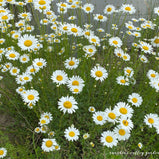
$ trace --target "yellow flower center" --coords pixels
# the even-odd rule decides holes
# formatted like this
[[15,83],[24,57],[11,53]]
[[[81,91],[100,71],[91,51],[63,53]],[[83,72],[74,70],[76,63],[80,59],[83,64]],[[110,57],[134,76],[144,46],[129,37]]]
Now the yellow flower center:
[[115,40],[114,39],[113,44],[117,45],[119,43],[117,42],[119,41]]
[[154,42],[154,43],[159,44],[159,39],[155,39]]
[[72,66],[76,63],[73,61],[69,61],[69,65]]
[[119,109],[120,113],[125,114],[127,114],[127,109],[122,107],[122,108]]
[[53,143],[51,140],[47,140],[49,141],[45,141],[47,142],[45,143],[46,147],[50,147],[54,144]]
[[86,11],[90,11],[92,9],[90,7],[86,7]]
[[60,75],[59,75],[55,78],[59,81],[62,81],[63,79],[64,78]]
[[28,95],[27,99],[28,97],[28,100],[34,100],[35,96],[34,98],[34,95]]
[[110,7],[108,7],[107,10],[109,12],[111,12],[112,8]]
[[79,93],[79,89],[77,88],[76,87],[73,91],[77,93],[78,91]]
[[129,74],[132,72],[130,71],[132,70],[128,69],[125,71]]
[[77,33],[78,31],[76,28],[72,28],[71,30],[72,32]]
[[116,115],[114,113],[110,112],[108,115],[109,118],[114,119],[116,118]]
[[9,18],[7,17],[9,16],[5,15],[0,18],[3,20],[7,20]]
[[138,99],[136,98],[132,98],[132,101],[135,103],[139,102],[138,101]]
[[41,5],[45,5],[46,3],[46,1],[44,0],[40,0],[39,3]]
[[64,25],[63,30],[68,30],[68,28],[69,27],[65,26]]
[[8,57],[14,58],[17,56],[13,53],[12,53],[8,55],[10,56]]
[[141,47],[145,50],[149,50],[150,49],[146,46]]
[[126,7],[125,10],[127,11],[131,11],[131,8],[130,7]]
[[102,77],[103,75],[102,71],[96,71],[95,74],[97,77]]
[[93,51],[93,49],[89,48],[88,50],[91,54]]
[[104,16],[100,15],[99,14],[98,19],[103,19],[103,17]]
[[113,142],[113,138],[110,136],[108,136],[105,138],[106,142],[110,143]]
[[97,115],[97,120],[100,121],[104,120],[103,119],[103,117],[99,115],[98,117]]
[[67,5],[62,3],[61,6],[63,7],[67,7],[65,6]]
[[36,62],[37,66],[42,66],[44,64],[41,62],[37,62],[37,64]]
[[151,125],[152,124],[154,123],[154,119],[150,118],[149,117],[148,121]]
[[75,86],[79,86],[79,81],[76,81],[76,80],[72,82],[72,85]]
[[58,149],[60,147],[57,145],[56,144],[55,149]]
[[70,137],[74,137],[75,135],[76,134],[72,131],[70,131],[69,134]]
[[97,40],[94,38],[91,39],[92,42],[96,42]]
[[17,69],[13,69],[12,71],[13,73],[17,73]]
[[119,132],[120,135],[123,136],[126,134],[125,130],[124,129],[120,129]]
[[123,120],[122,122],[124,126],[128,126],[128,124],[129,124],[127,120]]
[[27,60],[24,56],[24,58],[22,58],[22,61],[26,61]]
[[0,150],[0,155],[1,157],[4,153],[4,151],[2,150]]
[[153,78],[157,76],[155,74],[151,74],[151,78],[152,76]]
[[29,77],[24,77],[24,80],[29,80]]
[[117,56],[121,57],[121,53],[117,53]]
[[41,124],[45,124],[46,122],[46,120],[41,120]]
[[68,109],[72,108],[72,103],[69,101],[65,101],[63,104],[64,107]]
[[126,60],[127,58],[128,57],[124,55],[123,58],[124,59]]
[[26,40],[24,43],[24,45],[27,47],[29,47],[34,43],[30,40]]

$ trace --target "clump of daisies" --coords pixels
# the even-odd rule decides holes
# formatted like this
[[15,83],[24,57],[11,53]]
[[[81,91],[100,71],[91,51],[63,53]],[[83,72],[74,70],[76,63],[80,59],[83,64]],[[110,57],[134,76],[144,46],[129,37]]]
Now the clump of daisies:
[[130,67],[125,67],[124,70],[124,76],[118,76],[116,79],[117,83],[121,85],[129,86],[130,84],[134,84],[133,85],[137,82],[136,81],[133,76],[134,74],[134,70]]

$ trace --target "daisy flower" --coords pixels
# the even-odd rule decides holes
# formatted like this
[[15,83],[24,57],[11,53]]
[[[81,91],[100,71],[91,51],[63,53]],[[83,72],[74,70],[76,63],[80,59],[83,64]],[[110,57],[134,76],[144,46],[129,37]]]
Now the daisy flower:
[[36,69],[36,67],[41,68],[46,67],[47,62],[46,61],[45,59],[41,58],[37,58],[33,60],[33,65]]
[[144,120],[145,124],[149,126],[151,129],[153,125],[154,126],[158,124],[159,122],[159,118],[157,114],[153,114],[152,113],[145,115]]
[[83,139],[86,139],[90,137],[90,134],[86,133],[84,134],[83,135]]
[[124,141],[128,139],[129,139],[130,135],[130,131],[121,127],[122,126],[119,126],[115,128],[113,132],[114,132],[115,135],[116,133],[117,138],[119,141],[124,140]]
[[115,132],[108,131],[104,131],[101,135],[101,139],[100,139],[102,144],[104,145],[102,146],[106,146],[112,148],[113,146],[117,146],[118,141],[117,140],[117,136],[113,133]]
[[18,75],[20,71],[20,69],[16,67],[12,67],[10,70],[10,74],[14,76]]
[[76,36],[82,36],[82,29],[78,26],[74,24],[69,24],[68,27],[68,33],[73,35]]
[[41,126],[46,125],[50,123],[50,120],[49,119],[44,117],[43,115],[40,119],[39,124]]
[[133,114],[134,110],[127,104],[124,102],[118,102],[114,108],[114,112],[115,112],[120,116],[124,117],[128,117],[131,118]]
[[137,107],[138,107],[142,104],[143,100],[141,96],[137,93],[132,93],[132,94],[128,96],[128,102],[129,102],[133,105]]
[[148,61],[147,57],[143,55],[140,55],[139,57],[140,61],[144,62],[142,63],[147,63]]
[[30,55],[24,54],[19,57],[19,61],[22,63],[26,63],[30,60],[29,56]]
[[94,17],[94,20],[101,22],[106,22],[107,21],[107,17],[100,14],[96,14]]
[[28,66],[26,70],[26,74],[34,74],[35,76],[35,72],[36,73],[40,70],[39,67],[35,67],[32,65],[30,66]]
[[116,80],[118,84],[128,86],[130,84],[128,79],[123,76],[118,76],[116,79]]
[[94,113],[92,117],[94,122],[98,125],[104,125],[106,122],[107,117],[106,119],[106,113],[101,111],[98,111]]
[[63,110],[64,115],[66,112],[70,114],[74,113],[76,109],[78,109],[77,103],[78,104],[74,98],[73,96],[69,96],[71,97],[67,96],[65,97],[61,97],[58,102],[58,107],[62,112]]
[[5,54],[5,55],[7,59],[12,60],[17,60],[19,58],[20,54],[17,52],[13,50],[9,51]]
[[82,92],[83,88],[83,86],[79,85],[81,86],[73,86],[69,87],[70,91],[74,94],[80,94],[78,93]]
[[91,106],[88,108],[89,112],[95,112],[96,111],[94,107],[92,106]]
[[66,135],[64,135],[67,140],[70,141],[77,141],[79,138],[80,133],[78,129],[74,128],[74,126],[70,126],[72,127],[67,127],[69,128],[65,129],[64,134]]
[[54,150],[55,150],[55,145],[57,145],[56,140],[54,139],[43,139],[42,144],[42,146],[41,147],[44,152],[50,152]]
[[71,88],[73,86],[80,87],[78,86],[84,87],[84,81],[81,77],[77,76],[72,76],[74,77],[69,78],[67,82],[68,87]]
[[134,73],[133,69],[130,67],[125,67],[124,70],[124,74],[129,77],[132,77]]
[[159,47],[159,37],[157,36],[155,36],[152,40],[151,38],[151,42],[152,46],[157,47]]
[[139,142],[138,145],[139,148],[141,149],[143,146],[141,142]]
[[87,4],[83,4],[85,5],[81,8],[85,11],[84,12],[88,14],[88,13],[92,13],[94,9],[94,5],[92,4],[85,3]]
[[22,36],[18,39],[18,43],[17,43],[19,47],[23,50],[29,50],[27,51],[33,50],[37,47],[38,41],[35,37],[35,36],[30,35],[26,34]]
[[91,71],[91,75],[94,79],[95,77],[95,80],[100,80],[101,82],[108,77],[108,74],[106,69],[100,66],[95,66]]
[[159,15],[159,7],[155,7],[154,9],[154,13],[158,15]]
[[37,133],[40,133],[41,132],[41,128],[39,127],[37,127],[33,130]]
[[151,69],[147,72],[147,76],[150,80],[157,79],[159,78],[159,73]]
[[121,47],[122,46],[122,42],[120,38],[118,37],[111,37],[109,40],[109,45],[112,46],[117,47]]
[[24,101],[24,102],[28,103],[32,103],[35,104],[39,99],[39,95],[38,91],[37,91],[33,89],[29,90],[27,90],[24,92],[26,93],[22,95],[22,97]]
[[51,113],[49,112],[45,112],[41,114],[41,118],[45,118],[49,120],[50,121],[52,121],[53,118]]
[[121,9],[120,10],[125,13],[133,14],[137,11],[136,10],[134,6],[130,4],[122,4]]
[[71,69],[69,70],[76,69],[78,67],[79,63],[79,59],[77,59],[74,57],[70,57],[70,58],[65,60],[64,64],[66,69]]
[[130,55],[126,53],[125,52],[122,56],[122,59],[125,61],[130,61]]
[[95,45],[96,46],[100,46],[100,38],[94,35],[91,35],[88,40],[89,40],[90,43]]
[[106,5],[104,9],[104,13],[109,15],[113,13],[114,13],[115,9],[116,8],[112,5]]
[[121,117],[121,119],[119,121],[121,128],[125,129],[126,130],[131,130],[134,126],[132,121],[130,121],[132,120],[126,117]]
[[94,55],[95,54],[97,50],[95,46],[93,45],[87,45],[83,47],[84,52],[85,50],[85,55],[86,57],[90,57]]
[[116,111],[106,108],[108,109],[105,110],[106,114],[106,115],[108,122],[113,122],[113,123],[117,122],[119,116],[116,112]]
[[141,50],[145,53],[151,54],[153,51],[153,49],[151,45],[145,42],[140,42],[140,46]]
[[116,48],[114,49],[114,53],[117,57],[121,57],[119,58],[123,57],[124,51],[120,48]]
[[4,158],[7,154],[7,149],[2,147],[0,149],[0,158]]
[[54,71],[51,77],[52,81],[59,85],[63,84],[67,84],[66,83],[68,79],[67,74],[62,70],[57,70],[55,71]]

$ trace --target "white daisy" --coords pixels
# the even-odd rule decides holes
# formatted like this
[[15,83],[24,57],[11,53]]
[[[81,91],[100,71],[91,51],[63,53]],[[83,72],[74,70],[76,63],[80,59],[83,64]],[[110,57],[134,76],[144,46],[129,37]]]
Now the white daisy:
[[26,63],[30,60],[29,55],[25,54],[24,54],[20,56],[19,61],[22,63]]
[[140,47],[142,52],[143,51],[145,53],[151,54],[153,51],[153,49],[151,45],[145,42],[140,42]]
[[17,52],[13,50],[9,51],[5,54],[5,55],[7,59],[12,60],[17,60],[18,59],[20,54]]
[[113,122],[113,123],[117,122],[117,121],[119,117],[119,115],[115,112],[117,111],[113,110],[107,108],[106,111],[105,109],[107,119],[109,122]]
[[79,59],[74,58],[76,57],[71,57],[68,59],[66,59],[64,63],[65,67],[66,68],[72,70],[72,69],[76,69],[78,67],[79,63]]
[[4,158],[7,154],[7,149],[2,147],[0,149],[0,158]]
[[124,74],[129,77],[132,77],[134,73],[133,69],[130,67],[125,67],[124,70]]
[[130,135],[130,131],[121,127],[122,126],[119,126],[115,128],[113,132],[117,135],[117,138],[120,142],[121,140],[125,140],[129,139]]
[[109,15],[115,12],[115,7],[112,5],[106,5],[104,9],[104,13]]
[[85,11],[84,12],[88,14],[88,13],[92,13],[94,9],[94,5],[92,4],[85,3],[87,4],[83,4],[85,5],[81,8]]
[[131,118],[133,114],[134,110],[127,104],[124,102],[119,102],[115,105],[114,110],[118,115],[119,115],[123,117],[127,117]]
[[51,78],[53,81],[54,82],[59,85],[63,84],[67,84],[66,83],[68,79],[67,74],[62,70],[57,70],[55,71],[54,71],[51,77]]
[[32,61],[34,62],[32,62],[34,67],[37,68],[35,67],[41,68],[46,67],[47,62],[46,61],[45,59],[41,58],[37,58]]
[[139,142],[138,145],[139,148],[141,149],[143,146],[141,142]]
[[101,82],[108,77],[108,74],[106,69],[100,66],[95,66],[91,71],[91,75],[94,79],[95,77],[95,80],[100,80]]
[[104,125],[105,124],[107,119],[106,114],[107,113],[100,111],[98,111],[94,113],[92,117],[94,122],[98,125]]
[[118,76],[116,79],[118,84],[128,86],[130,84],[128,79],[123,76]]
[[70,126],[72,127],[67,127],[69,128],[65,129],[64,134],[66,135],[64,135],[67,140],[70,141],[75,141],[79,139],[79,137],[80,133],[78,129],[74,128],[74,126]]
[[27,51],[33,50],[37,47],[38,41],[35,37],[35,36],[30,35],[26,34],[22,36],[18,39],[18,43],[17,43],[19,47],[23,50],[29,50]]
[[122,42],[120,38],[118,37],[111,37],[109,40],[109,45],[112,46],[117,47],[121,47],[122,46]]
[[64,115],[66,112],[70,114],[74,113],[76,109],[78,109],[77,103],[78,104],[74,98],[73,96],[69,96],[71,97],[67,96],[65,97],[61,97],[58,102],[58,107],[62,112],[63,110]]
[[128,102],[129,102],[133,105],[137,107],[138,107],[142,104],[143,100],[141,96],[137,93],[132,93],[132,94],[128,96]]
[[101,135],[101,139],[100,139],[102,144],[104,145],[102,146],[106,146],[112,148],[113,146],[117,146],[118,141],[117,140],[117,136],[113,133],[115,132],[108,131],[104,131]]
[[22,95],[22,97],[24,101],[24,102],[28,103],[32,103],[35,104],[39,99],[39,95],[38,91],[37,91],[33,89],[29,90],[27,90],[24,92],[26,93]]
[[43,139],[42,144],[42,146],[41,147],[44,152],[49,152],[55,150],[55,145],[57,145],[56,140],[54,139]]
[[125,13],[134,14],[136,11],[135,7],[133,5],[129,4],[122,4],[121,9],[119,9]]
[[121,117],[121,119],[119,121],[121,128],[125,129],[126,130],[131,130],[134,126],[132,121],[130,121],[132,120],[126,117]]
[[158,124],[159,122],[159,118],[157,114],[153,114],[152,113],[145,115],[144,120],[145,124],[149,126],[151,129],[153,125],[154,126]]

